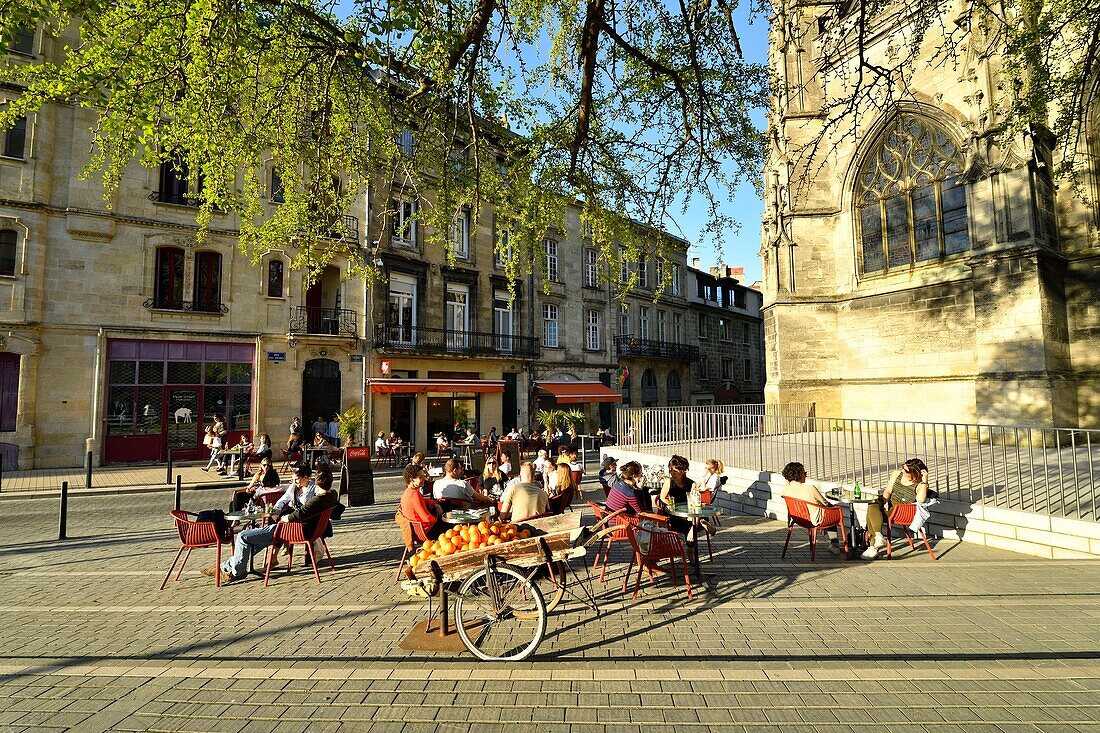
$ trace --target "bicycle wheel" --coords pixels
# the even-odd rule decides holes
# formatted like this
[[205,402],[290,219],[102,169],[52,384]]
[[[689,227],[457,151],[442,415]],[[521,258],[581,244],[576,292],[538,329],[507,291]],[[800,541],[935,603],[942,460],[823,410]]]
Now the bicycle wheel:
[[[540,568],[533,581],[542,594],[545,601],[547,613],[553,612],[561,603],[565,595],[566,573],[566,564],[563,560],[545,565]],[[523,611],[517,611],[517,615],[521,615]]]
[[483,660],[522,660],[532,654],[544,637],[546,626],[546,606],[541,592],[519,569],[498,564],[490,571],[482,570],[469,578],[461,585],[456,602],[456,619],[457,629],[464,644],[474,655]]

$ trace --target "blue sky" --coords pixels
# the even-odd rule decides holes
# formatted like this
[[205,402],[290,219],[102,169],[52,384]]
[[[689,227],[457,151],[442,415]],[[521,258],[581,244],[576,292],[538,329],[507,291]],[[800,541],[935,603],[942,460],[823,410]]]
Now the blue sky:
[[[745,268],[744,284],[751,284],[761,277],[761,266],[757,254],[760,243],[760,226],[763,204],[751,183],[743,183],[735,192],[733,198],[727,202],[724,213],[740,222],[740,227],[723,233],[717,242],[712,239],[704,243],[700,241],[699,232],[706,226],[707,212],[704,200],[688,200],[686,212],[680,213],[677,206],[677,216],[666,224],[668,230],[692,243],[688,253],[689,264],[692,257],[698,257],[703,270],[722,262]],[[737,6],[733,13],[746,61],[767,64],[768,28],[766,18],[756,14],[754,23],[749,22],[750,13],[747,4]],[[354,0],[336,0],[335,13],[342,14],[352,9]],[[754,117],[761,129],[765,123],[765,110],[761,109]]]

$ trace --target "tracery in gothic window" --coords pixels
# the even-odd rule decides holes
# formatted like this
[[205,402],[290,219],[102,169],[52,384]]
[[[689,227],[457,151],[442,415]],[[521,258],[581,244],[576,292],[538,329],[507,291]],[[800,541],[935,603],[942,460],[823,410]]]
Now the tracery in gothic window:
[[959,179],[962,169],[963,154],[948,135],[928,120],[912,115],[901,115],[885,131],[862,165],[857,181],[856,199],[861,272],[868,273],[889,271],[966,252],[970,249],[965,185]]

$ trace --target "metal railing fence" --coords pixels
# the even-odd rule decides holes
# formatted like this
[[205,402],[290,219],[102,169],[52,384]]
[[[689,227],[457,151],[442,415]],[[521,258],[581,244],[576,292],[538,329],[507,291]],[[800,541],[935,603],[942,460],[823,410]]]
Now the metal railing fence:
[[906,459],[918,456],[929,465],[930,485],[945,499],[1064,517],[1098,521],[1097,502],[1100,492],[1100,430],[831,418],[816,416],[812,403],[765,405],[699,406],[677,408],[617,409],[617,426],[620,436],[634,435],[626,449],[670,455],[676,453],[697,462],[716,457],[728,466],[757,471],[780,472],[787,462],[803,462],[811,479],[881,488]]

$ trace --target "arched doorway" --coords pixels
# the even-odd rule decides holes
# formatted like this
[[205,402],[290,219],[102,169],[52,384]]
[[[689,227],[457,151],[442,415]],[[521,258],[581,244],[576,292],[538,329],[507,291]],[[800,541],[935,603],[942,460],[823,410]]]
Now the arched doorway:
[[641,378],[642,404],[643,407],[656,407],[658,403],[658,384],[656,375],[652,369],[646,369],[643,373]]
[[320,358],[307,361],[303,372],[302,391],[302,418],[304,437],[308,440],[312,440],[313,436],[311,427],[318,416],[322,416],[327,423],[340,409],[341,393],[341,379],[339,363],[333,360]]

